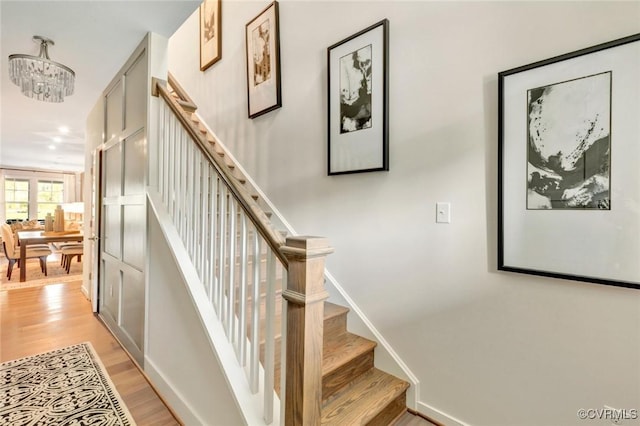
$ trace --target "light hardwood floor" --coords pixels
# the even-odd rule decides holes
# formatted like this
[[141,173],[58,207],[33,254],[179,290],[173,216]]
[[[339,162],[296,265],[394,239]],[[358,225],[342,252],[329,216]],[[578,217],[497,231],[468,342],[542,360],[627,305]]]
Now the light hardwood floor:
[[92,314],[90,305],[80,290],[81,281],[62,284],[52,284],[41,287],[7,291],[0,291],[0,362],[11,360],[87,341],[91,342],[108,372],[117,389],[138,425],[180,425],[104,325]]
[[397,421],[393,426],[436,426],[435,424],[430,422],[426,420],[421,417],[414,415],[406,411]]
[[[89,303],[80,291],[81,281],[62,284],[52,284],[41,287],[7,291],[0,291],[0,362],[11,360],[87,341],[91,342],[108,372],[117,389],[138,425],[180,425],[170,412],[104,325],[93,314]],[[434,426],[430,422],[406,412],[397,422],[395,426]]]

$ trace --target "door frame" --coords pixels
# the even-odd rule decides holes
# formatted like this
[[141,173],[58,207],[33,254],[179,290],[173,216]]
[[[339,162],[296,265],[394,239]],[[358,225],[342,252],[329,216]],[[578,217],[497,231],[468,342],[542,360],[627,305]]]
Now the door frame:
[[100,287],[100,269],[99,267],[100,261],[102,234],[102,228],[101,224],[102,216],[102,173],[104,149],[103,143],[93,151],[92,178],[91,216],[90,233],[92,239],[89,240],[90,252],[92,254],[90,278],[90,289],[92,308],[93,313],[99,313]]

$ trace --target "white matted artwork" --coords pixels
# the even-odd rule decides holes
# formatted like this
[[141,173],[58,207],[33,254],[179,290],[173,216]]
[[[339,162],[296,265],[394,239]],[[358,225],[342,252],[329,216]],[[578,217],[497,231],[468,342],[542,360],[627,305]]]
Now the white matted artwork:
[[279,21],[278,2],[274,1],[265,9],[246,25],[246,51],[247,73],[248,111],[249,118],[254,118],[281,107],[280,54],[279,43]]
[[328,48],[328,175],[389,170],[388,146],[388,20],[385,19],[333,45]]
[[221,59],[221,0],[204,0],[200,7],[200,68],[202,72]]
[[640,289],[640,167],[640,34],[628,37],[499,73],[499,218],[498,269],[502,270]]

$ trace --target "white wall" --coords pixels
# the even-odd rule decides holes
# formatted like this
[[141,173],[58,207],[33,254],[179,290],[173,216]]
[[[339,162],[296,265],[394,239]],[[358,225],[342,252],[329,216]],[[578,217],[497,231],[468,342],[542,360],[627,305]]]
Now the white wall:
[[[640,32],[640,2],[399,2],[395,1],[353,2],[280,1],[283,108],[253,120],[247,119],[244,25],[265,7],[267,2],[224,1],[222,60],[203,73],[198,70],[198,17],[196,12],[170,40],[169,68],[198,105],[202,116],[299,233],[327,236],[337,251],[328,258],[328,268],[421,381],[419,410],[435,417],[435,409],[466,423],[480,425],[553,425],[584,424],[576,415],[578,408],[640,408],[640,292],[636,290],[497,272],[497,72]],[[390,172],[326,177],[326,47],[383,18],[390,19]],[[452,224],[435,224],[435,202],[452,202]]]
[[231,396],[222,372],[217,362],[187,290],[183,279],[173,258],[156,217],[149,208],[148,222],[149,238],[149,250],[148,333],[145,355],[145,369],[159,390],[186,425],[239,425],[243,423],[235,402]]

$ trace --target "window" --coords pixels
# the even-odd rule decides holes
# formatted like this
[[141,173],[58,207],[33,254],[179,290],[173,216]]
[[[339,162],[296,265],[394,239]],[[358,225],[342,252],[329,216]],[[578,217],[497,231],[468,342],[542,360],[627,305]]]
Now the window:
[[5,179],[5,214],[7,220],[29,220],[29,180],[17,179]]
[[64,185],[62,181],[53,181],[39,180],[37,184],[38,185],[37,200],[37,219],[44,219],[49,212],[53,217],[55,209],[58,205],[62,204],[64,199],[63,194],[63,189]]
[[57,206],[75,201],[75,195],[79,176],[68,173],[52,173],[35,171],[9,170],[0,168],[0,187],[4,192],[0,196],[4,194],[5,198],[0,203],[0,218],[10,223],[16,221],[37,220],[42,224],[48,213],[54,213]]

